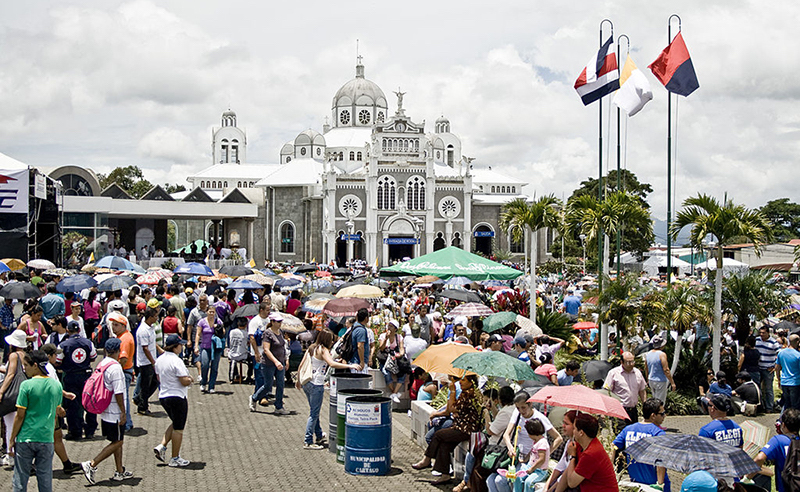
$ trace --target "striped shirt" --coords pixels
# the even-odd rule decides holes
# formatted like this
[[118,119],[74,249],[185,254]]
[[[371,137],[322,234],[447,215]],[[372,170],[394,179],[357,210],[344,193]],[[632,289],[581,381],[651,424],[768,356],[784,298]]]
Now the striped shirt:
[[762,369],[767,370],[775,366],[778,352],[781,347],[780,343],[771,337],[765,341],[758,337],[756,341],[756,349],[760,352],[761,356],[759,362],[759,368]]

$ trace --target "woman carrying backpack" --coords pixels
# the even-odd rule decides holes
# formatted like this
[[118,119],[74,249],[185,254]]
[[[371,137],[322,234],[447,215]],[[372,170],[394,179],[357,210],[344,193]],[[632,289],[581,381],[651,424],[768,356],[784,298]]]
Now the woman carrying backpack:
[[302,388],[306,395],[310,406],[310,412],[307,422],[305,434],[304,448],[317,450],[324,449],[325,434],[322,430],[318,420],[323,401],[325,376],[329,367],[340,369],[352,369],[357,368],[357,364],[345,364],[334,361],[329,351],[333,345],[333,333],[327,329],[323,329],[317,336],[316,342],[309,347],[305,357],[310,358],[312,373],[311,380],[301,386],[300,377],[295,385],[298,389]]

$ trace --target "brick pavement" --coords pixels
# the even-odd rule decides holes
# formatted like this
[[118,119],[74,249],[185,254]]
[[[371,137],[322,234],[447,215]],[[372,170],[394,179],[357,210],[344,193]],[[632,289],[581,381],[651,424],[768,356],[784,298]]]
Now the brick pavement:
[[[151,408],[156,414],[152,417],[133,415],[135,429],[125,439],[123,464],[135,474],[135,478],[121,483],[108,481],[113,473],[113,457],[101,463],[98,470],[98,490],[114,487],[172,491],[273,490],[373,492],[377,490],[408,491],[450,490],[452,486],[432,487],[430,470],[416,471],[410,465],[421,458],[423,450],[410,440],[410,420],[405,413],[394,413],[393,424],[392,472],[386,477],[349,476],[328,450],[303,450],[302,445],[308,406],[304,393],[293,388],[287,388],[286,408],[292,413],[286,416],[275,416],[266,412],[273,407],[258,407],[258,413],[249,413],[246,400],[253,390],[252,386],[222,383],[217,386],[217,395],[201,394],[199,385],[192,385],[189,392],[189,417],[180,455],[193,462],[187,469],[173,469],[155,460],[152,449],[159,441],[169,421],[153,396]],[[71,460],[76,462],[91,459],[107,442],[98,438],[92,441],[65,442]],[[60,472],[60,463],[55,457],[54,491],[86,491],[87,482],[82,475],[66,476]],[[667,417],[665,426],[689,433],[695,433],[708,421],[708,417]],[[0,472],[0,489],[10,488],[11,471],[3,468]],[[326,433],[328,428],[328,396],[326,391],[321,417],[321,424]],[[227,361],[223,359],[220,365],[220,378],[227,374]],[[775,415],[756,419],[770,426]],[[36,479],[32,478],[28,489],[35,490]]]

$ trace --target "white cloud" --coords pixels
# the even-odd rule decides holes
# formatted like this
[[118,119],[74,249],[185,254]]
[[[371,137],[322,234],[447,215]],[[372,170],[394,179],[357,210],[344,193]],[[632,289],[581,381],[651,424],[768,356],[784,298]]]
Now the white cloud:
[[139,143],[138,147],[138,151],[141,156],[148,158],[163,159],[179,164],[186,164],[200,161],[205,157],[202,153],[197,151],[200,147],[197,142],[181,132],[172,128],[165,127],[154,130],[143,137]]

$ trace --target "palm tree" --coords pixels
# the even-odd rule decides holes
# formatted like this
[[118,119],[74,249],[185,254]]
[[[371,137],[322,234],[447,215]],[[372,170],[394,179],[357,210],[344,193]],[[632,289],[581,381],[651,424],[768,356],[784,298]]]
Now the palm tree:
[[606,280],[604,288],[600,291],[591,292],[587,295],[591,297],[598,296],[597,307],[600,322],[614,324],[617,328],[619,341],[628,335],[631,327],[636,325],[639,315],[642,299],[645,289],[639,284],[637,275],[631,274],[619,274],[615,280]]
[[711,311],[700,292],[686,283],[676,282],[664,293],[664,310],[669,327],[677,329],[678,335],[673,355],[671,370],[672,374],[676,373],[680,357],[683,334],[691,328],[692,324],[696,321],[707,324],[711,316]]
[[690,241],[696,247],[700,247],[703,239],[712,234],[716,239],[716,267],[713,324],[712,365],[714,371],[718,371],[720,366],[722,282],[723,260],[723,247],[736,237],[739,241],[742,237],[753,243],[756,253],[760,254],[760,247],[772,240],[773,234],[766,218],[757,210],[752,210],[734,203],[726,197],[722,203],[709,195],[699,194],[684,200],[683,209],[679,211],[674,222],[670,226],[670,233],[675,241],[682,228],[691,226]]
[[723,280],[724,286],[722,298],[722,310],[730,313],[737,317],[735,336],[742,346],[751,331],[750,318],[761,319],[785,306],[784,298],[778,289],[768,284],[769,272],[751,271],[742,275],[731,275]]
[[[566,213],[567,221],[572,229],[586,235],[587,241],[593,241],[601,234],[615,235],[623,226],[632,229],[638,229],[651,234],[653,226],[648,209],[643,206],[639,198],[629,193],[622,191],[615,191],[606,195],[604,200],[600,201],[594,196],[584,195],[571,198],[568,204]],[[608,356],[607,343],[608,329],[606,324],[601,324],[601,360],[607,360]],[[602,282],[602,266],[599,273]]]
[[532,321],[536,322],[536,265],[538,246],[538,230],[545,228],[555,228],[559,226],[559,209],[561,205],[561,201],[553,195],[546,195],[530,203],[520,197],[504,205],[503,210],[500,216],[499,225],[501,229],[509,231],[513,240],[519,243],[524,241],[525,234],[531,234],[531,260],[530,305],[529,316]]

